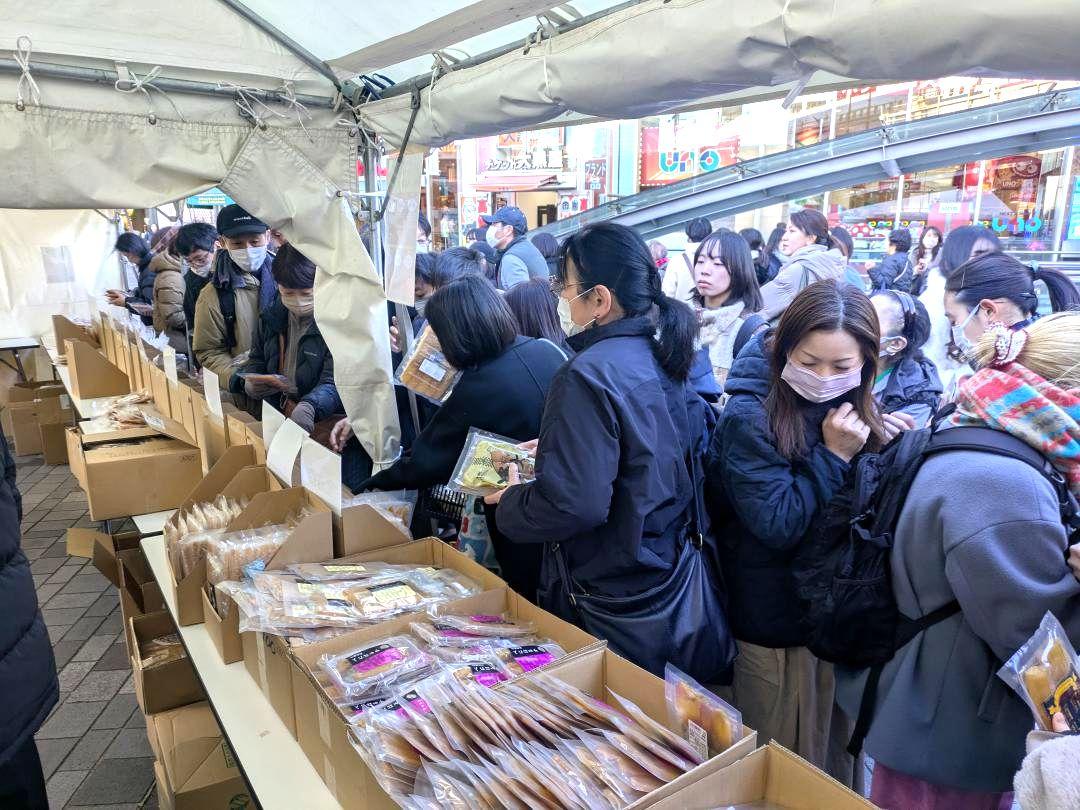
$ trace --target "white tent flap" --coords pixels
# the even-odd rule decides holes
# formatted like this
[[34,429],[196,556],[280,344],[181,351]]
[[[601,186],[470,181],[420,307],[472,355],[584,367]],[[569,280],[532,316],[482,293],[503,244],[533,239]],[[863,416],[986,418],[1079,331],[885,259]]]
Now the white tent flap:
[[390,197],[386,205],[384,227],[384,270],[386,277],[385,287],[387,299],[410,306],[415,302],[415,265],[417,228],[419,209],[419,195],[416,191],[419,187],[426,150],[410,150],[404,157]]

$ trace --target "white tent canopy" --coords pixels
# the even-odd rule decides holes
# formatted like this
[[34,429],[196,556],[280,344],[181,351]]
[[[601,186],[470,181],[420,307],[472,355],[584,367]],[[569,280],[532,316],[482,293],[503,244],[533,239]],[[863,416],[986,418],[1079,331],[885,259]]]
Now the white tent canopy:
[[[391,378],[383,283],[357,235],[353,213],[357,150],[363,138],[354,118],[399,147],[413,115],[408,92],[352,108],[343,101],[359,101],[345,80],[360,71],[386,73],[397,82],[431,70],[431,51],[442,51],[433,86],[424,88],[409,141],[421,149],[450,140],[591,117],[632,117],[730,99],[761,98],[808,80],[811,87],[968,74],[1077,78],[1080,62],[1067,21],[1077,17],[1080,0],[1046,0],[1038,4],[993,0],[947,5],[920,0],[648,0],[638,2],[514,0],[355,2],[343,0],[130,0],[29,3],[0,0],[0,208],[84,209],[106,207],[152,207],[216,185],[277,229],[317,264],[316,317],[334,354],[338,387],[356,432],[376,463],[390,461],[397,453],[397,422]],[[391,270],[412,268],[410,227],[399,220],[388,235]],[[395,210],[414,218],[419,155],[404,162]],[[455,58],[517,43],[493,59],[453,69]]]

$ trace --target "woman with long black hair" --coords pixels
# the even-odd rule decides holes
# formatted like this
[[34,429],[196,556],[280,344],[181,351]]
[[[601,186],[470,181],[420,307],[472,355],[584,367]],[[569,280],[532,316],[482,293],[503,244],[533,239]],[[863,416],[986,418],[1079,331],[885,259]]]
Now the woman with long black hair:
[[710,407],[687,385],[698,325],[689,306],[665,296],[649,249],[637,233],[621,225],[601,224],[582,229],[562,245],[556,281],[560,318],[576,355],[555,375],[545,407],[536,453],[535,480],[488,496],[500,531],[514,543],[545,544],[538,604],[609,642],[619,653],[654,673],[662,673],[667,661],[710,683],[725,679],[734,652],[719,594],[703,550],[709,533],[703,507],[700,470],[712,420]]

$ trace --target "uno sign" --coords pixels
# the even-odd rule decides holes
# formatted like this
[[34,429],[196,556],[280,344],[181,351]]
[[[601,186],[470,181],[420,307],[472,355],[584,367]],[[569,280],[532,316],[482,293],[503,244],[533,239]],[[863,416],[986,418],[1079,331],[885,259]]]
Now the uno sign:
[[683,175],[711,172],[724,165],[721,150],[717,148],[704,148],[700,152],[692,150],[660,152],[658,156],[660,170],[665,173]]

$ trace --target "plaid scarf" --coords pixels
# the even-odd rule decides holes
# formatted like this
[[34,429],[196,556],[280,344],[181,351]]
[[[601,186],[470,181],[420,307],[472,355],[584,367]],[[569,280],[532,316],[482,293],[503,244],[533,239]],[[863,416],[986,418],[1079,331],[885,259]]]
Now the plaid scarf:
[[952,419],[953,424],[986,426],[1008,432],[1043,453],[1066,479],[1072,493],[1080,498],[1080,389],[1065,389],[1048,381],[1019,363],[1011,362],[1000,368],[985,367],[961,383],[957,398],[957,410]]

